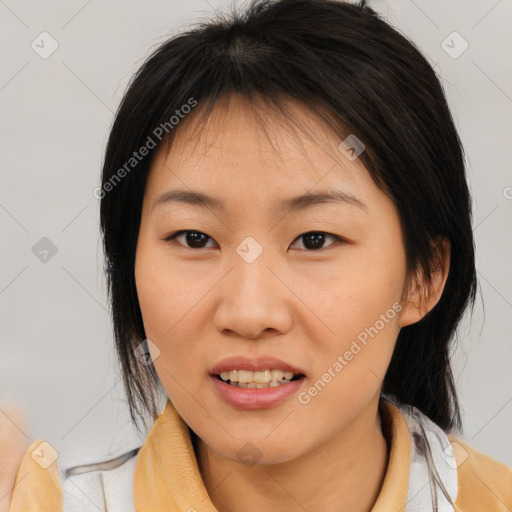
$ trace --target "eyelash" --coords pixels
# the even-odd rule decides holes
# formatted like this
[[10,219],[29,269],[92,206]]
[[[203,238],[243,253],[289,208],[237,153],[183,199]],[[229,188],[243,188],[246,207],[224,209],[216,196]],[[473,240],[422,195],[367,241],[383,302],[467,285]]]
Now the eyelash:
[[[167,236],[163,241],[170,242],[179,236],[183,234],[190,233],[197,233],[205,235],[209,240],[214,240],[204,233],[200,231],[194,230],[179,230]],[[310,231],[298,236],[293,242],[307,235],[314,234],[323,234],[333,238],[337,241],[342,243],[346,242],[344,239],[336,235],[332,234],[322,231]],[[317,252],[328,249],[332,246],[337,244],[334,243],[326,247],[323,247],[319,249],[301,249],[310,252]],[[186,246],[187,245],[179,244],[186,248],[197,251],[204,248],[194,248]]]

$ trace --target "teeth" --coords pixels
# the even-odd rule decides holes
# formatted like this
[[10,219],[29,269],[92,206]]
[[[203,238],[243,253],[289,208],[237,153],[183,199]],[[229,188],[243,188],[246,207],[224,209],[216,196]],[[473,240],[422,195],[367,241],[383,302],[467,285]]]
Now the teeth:
[[254,371],[240,370],[238,372],[238,382],[241,383],[249,383],[254,382],[253,375],[254,377]]
[[284,374],[284,372],[280,370],[276,369],[272,369],[274,370],[271,370],[271,380],[274,381],[278,382],[279,381],[283,378]]
[[267,369],[263,371],[237,370],[224,371],[220,373],[221,379],[234,387],[253,388],[261,389],[269,387],[275,387],[284,384],[289,383],[293,377],[293,372],[285,371],[277,369]]
[[270,370],[266,370],[262,371],[255,371],[253,377],[254,381],[258,384],[263,384],[267,383],[271,381],[271,374]]
[[278,382],[272,381],[268,383],[264,383],[258,384],[253,382],[245,383],[230,383],[229,385],[242,388],[256,388],[261,389],[271,387],[275,387],[280,386],[280,385],[289,383],[291,381],[287,380],[284,379]]

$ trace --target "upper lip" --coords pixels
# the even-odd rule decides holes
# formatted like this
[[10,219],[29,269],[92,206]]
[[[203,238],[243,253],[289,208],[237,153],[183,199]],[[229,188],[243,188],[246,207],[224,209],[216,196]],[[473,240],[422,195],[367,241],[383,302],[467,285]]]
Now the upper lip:
[[274,357],[268,356],[248,357],[239,355],[241,356],[234,356],[223,359],[212,368],[210,372],[211,375],[219,375],[222,371],[239,370],[262,371],[268,369],[278,369],[291,372],[295,374],[306,374],[301,368]]

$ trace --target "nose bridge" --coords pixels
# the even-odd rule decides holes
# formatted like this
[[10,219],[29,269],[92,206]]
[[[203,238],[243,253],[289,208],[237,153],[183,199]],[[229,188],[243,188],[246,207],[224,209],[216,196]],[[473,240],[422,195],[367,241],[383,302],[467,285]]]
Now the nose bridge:
[[239,245],[236,249],[236,255],[233,259],[233,268],[229,290],[229,294],[230,302],[236,299],[236,303],[246,307],[252,305],[252,309],[268,308],[276,295],[275,284],[274,282],[275,278],[269,268],[273,264],[270,260],[270,251],[265,249],[254,237],[246,237]]
[[274,329],[280,331],[288,329],[290,324],[290,318],[289,305],[287,299],[286,288],[271,269],[277,265],[272,259],[270,251],[266,251],[263,246],[252,237],[247,237],[236,249],[236,253],[232,260],[232,268],[221,287],[218,307],[215,316],[215,322],[218,329],[234,331],[247,338],[258,337],[265,329]]

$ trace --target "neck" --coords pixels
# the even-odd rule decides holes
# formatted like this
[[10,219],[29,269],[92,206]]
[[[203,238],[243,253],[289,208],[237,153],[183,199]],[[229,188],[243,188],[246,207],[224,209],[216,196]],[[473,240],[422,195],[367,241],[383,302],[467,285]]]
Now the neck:
[[370,512],[377,498],[385,476],[388,460],[388,448],[378,410],[378,399],[354,422],[324,445],[291,461],[272,465],[248,467],[238,462],[223,458],[211,450],[200,439],[196,439],[198,462],[206,490],[218,511],[223,512],[271,510],[275,511],[334,510],[341,512]]

